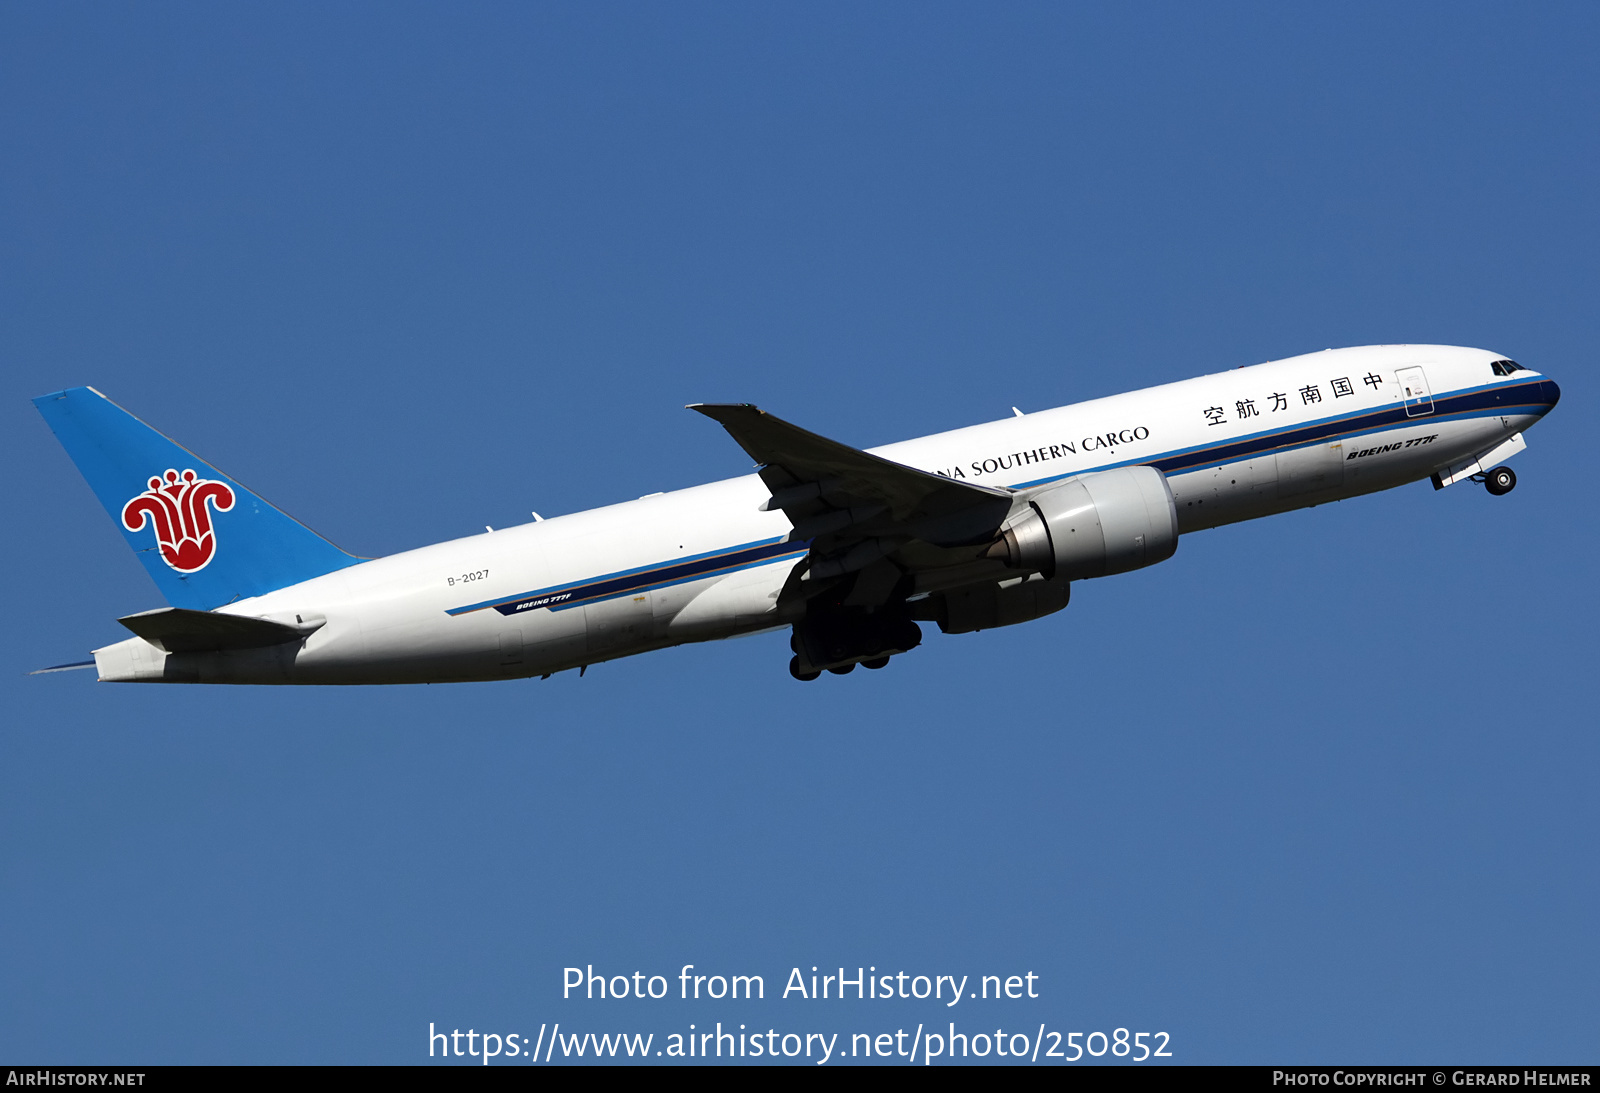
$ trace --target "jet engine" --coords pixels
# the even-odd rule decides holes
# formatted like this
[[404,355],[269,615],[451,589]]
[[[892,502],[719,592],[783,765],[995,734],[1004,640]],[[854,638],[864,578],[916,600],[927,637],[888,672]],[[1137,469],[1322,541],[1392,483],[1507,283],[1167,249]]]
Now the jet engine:
[[1178,522],[1174,497],[1163,473],[1149,466],[1131,466],[1087,474],[1032,495],[1028,508],[1010,519],[985,555],[1013,568],[1038,572],[1048,579],[1069,581],[1111,575],[1159,563],[1174,555],[1178,540]]

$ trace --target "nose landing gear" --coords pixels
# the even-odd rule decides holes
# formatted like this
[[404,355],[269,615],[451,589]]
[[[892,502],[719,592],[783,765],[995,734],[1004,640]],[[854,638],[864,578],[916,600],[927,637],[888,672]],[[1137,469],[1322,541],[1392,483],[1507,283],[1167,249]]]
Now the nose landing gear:
[[1491,470],[1484,475],[1484,483],[1487,490],[1491,495],[1500,496],[1507,494],[1513,490],[1517,481],[1515,473],[1508,466],[1501,466]]

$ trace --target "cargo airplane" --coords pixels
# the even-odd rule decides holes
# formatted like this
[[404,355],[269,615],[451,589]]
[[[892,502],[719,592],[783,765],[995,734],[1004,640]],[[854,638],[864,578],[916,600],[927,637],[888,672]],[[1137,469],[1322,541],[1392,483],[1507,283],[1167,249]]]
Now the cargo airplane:
[[117,620],[134,635],[92,652],[100,681],[262,684],[371,684],[493,680],[549,674],[683,643],[788,628],[795,679],[881,667],[920,644],[923,623],[955,635],[1027,622],[1067,607],[1072,583],[1151,566],[1172,557],[1183,534],[1431,479],[1436,490],[1470,479],[1503,496],[1517,481],[1503,461],[1526,447],[1523,434],[1559,401],[1557,383],[1497,353],[1455,346],[1393,345],[1328,350],[863,450],[809,432],[748,404],[703,404],[690,407],[720,424],[759,467],[753,474],[370,559],[350,555],[86,386],[33,400],[170,605]]

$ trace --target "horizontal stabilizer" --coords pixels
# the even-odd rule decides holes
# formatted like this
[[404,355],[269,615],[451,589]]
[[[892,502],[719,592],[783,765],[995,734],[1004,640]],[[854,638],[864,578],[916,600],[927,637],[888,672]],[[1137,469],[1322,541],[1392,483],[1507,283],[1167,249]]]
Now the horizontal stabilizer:
[[316,627],[300,628],[263,619],[178,608],[163,608],[122,617],[118,621],[135,634],[168,653],[182,653],[257,648],[297,641]]

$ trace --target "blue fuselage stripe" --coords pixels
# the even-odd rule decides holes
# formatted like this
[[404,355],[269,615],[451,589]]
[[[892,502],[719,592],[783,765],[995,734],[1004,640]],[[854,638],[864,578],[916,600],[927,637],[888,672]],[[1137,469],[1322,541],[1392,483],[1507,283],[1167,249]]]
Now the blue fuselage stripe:
[[[1280,430],[1270,430],[1216,444],[1202,445],[1013,484],[1012,489],[1031,487],[1100,470],[1129,465],[1151,465],[1169,476],[1210,466],[1301,447],[1333,438],[1365,435],[1409,424],[1424,425],[1435,420],[1542,414],[1554,403],[1543,392],[1543,378],[1516,384],[1495,384],[1454,392],[1432,399],[1432,410],[1419,410],[1420,402],[1393,404],[1377,410],[1355,411]],[[810,543],[779,537],[553,586],[447,610],[451,616],[492,608],[505,616],[539,608],[558,610],[804,556]]]
[[684,558],[521,593],[512,597],[502,597],[448,610],[446,614],[459,615],[491,607],[506,616],[542,607],[561,610],[583,604],[691,581],[777,561],[787,557],[799,558],[809,550],[809,542],[792,540],[780,537]]
[[1542,391],[1542,379],[1517,384],[1498,384],[1458,391],[1432,399],[1432,409],[1418,411],[1418,404],[1395,404],[1376,410],[1355,411],[1284,429],[1266,431],[1216,444],[1196,446],[1041,478],[1015,484],[1012,488],[1027,488],[1095,471],[1130,465],[1152,465],[1168,476],[1304,446],[1339,437],[1362,436],[1410,424],[1422,425],[1444,419],[1542,414],[1554,404]]

